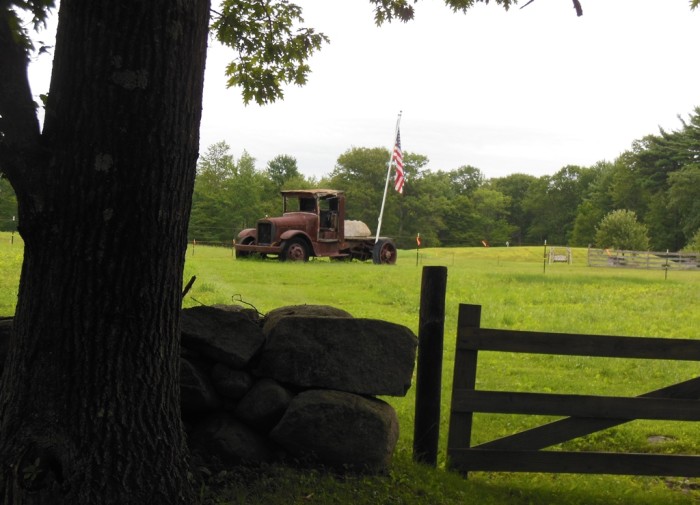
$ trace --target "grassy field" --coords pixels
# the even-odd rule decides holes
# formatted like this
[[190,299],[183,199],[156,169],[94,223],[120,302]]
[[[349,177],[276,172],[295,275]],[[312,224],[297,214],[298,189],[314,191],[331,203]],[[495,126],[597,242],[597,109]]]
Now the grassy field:
[[[639,271],[586,267],[586,250],[573,250],[573,264],[543,265],[543,247],[424,249],[417,260],[415,251],[400,251],[397,266],[378,266],[368,263],[331,263],[322,259],[300,264],[265,261],[235,261],[230,249],[198,246],[188,249],[184,281],[194,275],[198,278],[183,304],[243,303],[252,305],[262,314],[277,307],[296,304],[326,304],[342,308],[358,317],[377,318],[405,325],[417,333],[422,266],[439,265],[448,266],[440,453],[437,470],[411,462],[414,400],[413,387],[405,398],[384,398],[397,409],[402,431],[389,477],[333,477],[317,472],[274,467],[216,477],[202,492],[202,503],[288,504],[292,503],[517,504],[700,504],[699,479],[614,476],[472,473],[468,480],[444,470],[448,414],[458,305],[462,303],[482,304],[482,327],[678,338],[700,338],[700,272],[685,272]],[[480,388],[525,391],[634,395],[697,376],[697,364],[630,360],[482,353],[477,381]],[[566,449],[700,454],[700,427],[697,423],[636,421],[567,443]],[[9,244],[9,234],[0,234],[0,316],[12,314],[21,258],[21,243]],[[481,442],[543,422],[543,418],[480,414],[475,417],[474,442]],[[664,443],[650,443],[650,436],[664,436]]]

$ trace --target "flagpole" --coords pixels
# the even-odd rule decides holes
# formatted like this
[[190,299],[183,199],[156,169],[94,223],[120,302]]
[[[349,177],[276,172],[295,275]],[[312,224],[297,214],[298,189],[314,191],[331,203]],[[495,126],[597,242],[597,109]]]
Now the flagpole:
[[379,240],[385,202],[387,194],[389,181],[393,159],[393,152],[395,147],[396,141],[397,136],[399,131],[399,126],[402,114],[402,111],[400,111],[397,118],[396,127],[393,139],[393,143],[390,150],[390,156],[388,164],[387,174],[384,191],[378,222],[377,230],[376,234],[375,243]]

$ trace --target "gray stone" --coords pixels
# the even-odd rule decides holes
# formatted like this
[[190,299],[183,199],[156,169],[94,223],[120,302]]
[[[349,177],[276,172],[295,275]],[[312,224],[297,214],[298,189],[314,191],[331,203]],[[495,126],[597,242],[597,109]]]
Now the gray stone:
[[246,464],[257,464],[271,462],[278,458],[279,450],[269,440],[229,414],[217,414],[200,423],[195,429],[190,440],[190,450],[206,460],[217,459],[222,463],[235,465]]
[[224,365],[217,363],[213,368],[211,372],[211,380],[214,387],[218,394],[228,399],[237,400],[241,398],[249,391],[253,384],[253,377],[247,372],[240,370],[234,370]]
[[244,397],[242,398],[234,412],[237,417],[258,431],[266,433],[270,431],[277,423],[281,418],[292,400],[292,394],[277,382],[271,379],[264,378],[256,382]]
[[191,348],[207,358],[227,365],[235,369],[240,369],[246,366],[260,349],[264,342],[264,336],[259,326],[242,312],[235,312],[204,306],[183,309],[181,317],[182,345]]
[[345,310],[325,305],[296,305],[281,307],[273,310],[266,314],[264,319],[263,332],[267,336],[277,324],[280,319],[288,316],[327,317],[334,317],[349,318],[354,317]]
[[206,375],[195,366],[187,360],[180,358],[180,386],[181,408],[184,415],[194,415],[198,416],[219,408],[221,403]]
[[251,307],[247,307],[239,305],[221,304],[215,304],[211,307],[221,310],[229,312],[241,313],[242,314],[252,321],[257,323],[259,321],[260,315],[256,309]]
[[319,390],[310,390],[300,394],[294,398],[282,419],[270,434],[271,439],[278,443],[294,456],[339,469],[348,469],[357,471],[384,472],[388,469],[398,437],[398,422],[396,413],[391,406],[380,400],[337,391]]
[[280,382],[305,388],[325,388],[366,395],[381,395],[404,396],[411,384],[416,354],[417,338],[409,329],[403,326],[379,320],[343,318],[287,316],[280,319],[268,335],[268,339],[254,373],[259,376],[274,378]]

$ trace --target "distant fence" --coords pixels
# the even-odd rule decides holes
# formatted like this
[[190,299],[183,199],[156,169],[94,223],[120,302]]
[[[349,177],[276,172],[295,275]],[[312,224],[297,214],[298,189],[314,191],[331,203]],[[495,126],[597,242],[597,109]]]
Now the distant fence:
[[[637,419],[700,421],[700,377],[663,388],[635,397],[627,397],[487,391],[476,389],[478,351],[487,351],[623,358],[700,361],[700,341],[691,340],[550,333],[480,328],[481,305],[460,305],[448,443],[448,463],[450,468],[463,472],[480,471],[616,474],[700,477],[700,456],[595,452],[541,451],[548,447]],[[569,416],[557,421],[476,446],[470,446],[474,412],[560,416]]]
[[588,265],[595,267],[619,267],[630,268],[663,270],[674,269],[676,270],[681,269],[687,270],[692,269],[696,269],[700,267],[700,253],[696,252],[664,252],[598,249],[588,248]]

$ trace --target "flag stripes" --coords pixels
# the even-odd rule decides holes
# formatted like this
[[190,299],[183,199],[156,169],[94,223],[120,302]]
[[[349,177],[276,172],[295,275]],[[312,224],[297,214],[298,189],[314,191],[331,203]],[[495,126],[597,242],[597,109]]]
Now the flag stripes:
[[403,188],[405,180],[405,177],[403,161],[403,156],[401,148],[400,133],[397,129],[397,134],[393,152],[392,157],[392,161],[394,162],[396,169],[395,178],[395,182],[394,186],[396,191],[403,194]]

